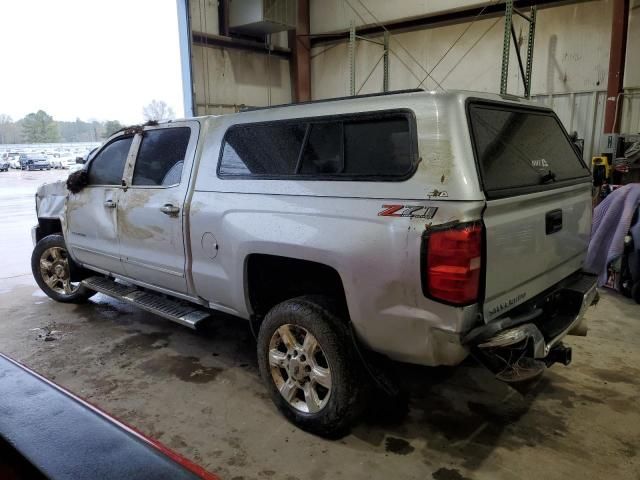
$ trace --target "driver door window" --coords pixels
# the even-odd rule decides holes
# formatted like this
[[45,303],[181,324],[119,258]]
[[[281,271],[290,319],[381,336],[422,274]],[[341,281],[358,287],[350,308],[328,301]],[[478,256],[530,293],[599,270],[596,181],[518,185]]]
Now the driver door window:
[[88,174],[88,185],[121,185],[124,169],[133,138],[134,137],[118,138],[112,142],[99,152],[90,163]]

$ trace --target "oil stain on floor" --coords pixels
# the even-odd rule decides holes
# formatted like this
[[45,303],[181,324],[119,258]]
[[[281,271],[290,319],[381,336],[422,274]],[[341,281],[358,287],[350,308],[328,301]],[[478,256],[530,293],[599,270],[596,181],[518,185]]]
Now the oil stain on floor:
[[143,362],[139,367],[149,375],[159,374],[163,375],[170,374],[185,382],[198,383],[207,383],[215,380],[218,375],[223,370],[219,368],[203,366],[198,357],[188,356],[189,357],[164,354],[150,359]]
[[394,437],[387,437],[385,440],[385,450],[388,452],[400,455],[407,455],[413,452],[415,449],[409,442],[403,439]]

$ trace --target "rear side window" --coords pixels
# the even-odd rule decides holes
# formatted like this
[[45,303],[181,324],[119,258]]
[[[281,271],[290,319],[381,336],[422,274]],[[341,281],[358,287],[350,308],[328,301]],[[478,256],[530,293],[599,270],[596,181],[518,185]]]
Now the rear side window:
[[304,125],[279,123],[279,124],[240,125],[230,128],[225,137],[225,141],[220,168],[220,175],[289,175],[294,173],[305,133]]
[[552,112],[521,108],[514,108],[504,105],[479,103],[469,105],[469,118],[477,160],[481,171],[485,191],[489,199],[532,192],[556,186],[566,185],[570,181],[582,178],[590,174],[576,152],[556,116]]
[[155,129],[144,132],[136,161],[132,182],[133,186],[167,186],[179,184],[191,132],[190,128],[186,127],[175,127],[177,128]]
[[121,185],[124,168],[132,141],[133,137],[121,138],[115,140],[109,144],[94,157],[89,165],[88,180],[88,185]]
[[309,125],[309,135],[303,151],[300,172],[302,174],[314,175],[333,174],[337,175],[343,172],[343,160],[341,139],[343,135],[343,127],[341,123],[337,122],[330,123],[317,123]]
[[312,179],[321,178],[356,180],[380,179],[385,180],[401,180],[412,174],[417,164],[417,151],[415,131],[415,121],[411,113],[404,111],[389,111],[362,114],[280,121],[256,124],[244,124],[230,127],[224,138],[218,174],[222,177],[266,178],[283,177],[292,177]]
[[360,120],[344,123],[344,145],[346,162],[345,167],[345,173],[356,175],[360,174],[373,175],[399,175],[406,174],[411,168],[411,143],[410,132],[406,118],[391,118],[384,119]]

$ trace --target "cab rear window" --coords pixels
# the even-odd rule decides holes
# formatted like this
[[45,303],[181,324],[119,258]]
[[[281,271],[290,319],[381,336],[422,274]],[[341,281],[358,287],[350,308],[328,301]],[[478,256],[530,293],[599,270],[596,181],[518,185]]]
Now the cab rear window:
[[566,185],[583,180],[589,176],[589,172],[574,148],[556,116],[551,111],[514,107],[508,105],[491,103],[471,103],[469,107],[469,119],[476,158],[479,165],[485,191],[488,198],[497,198],[533,192]]

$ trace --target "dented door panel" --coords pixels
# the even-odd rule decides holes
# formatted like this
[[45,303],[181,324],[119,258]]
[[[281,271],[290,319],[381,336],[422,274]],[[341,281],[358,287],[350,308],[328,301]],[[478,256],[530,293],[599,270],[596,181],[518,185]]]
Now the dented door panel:
[[83,264],[118,274],[125,274],[120,260],[118,236],[117,211],[121,196],[122,188],[113,186],[90,186],[77,193],[69,193],[66,204],[67,242],[73,258]]
[[[126,275],[131,278],[182,293],[186,293],[185,262],[182,209],[184,200],[184,190],[178,187],[169,189],[132,188],[123,193],[121,207],[118,211],[118,217],[121,251]],[[180,209],[177,215],[168,215],[160,211],[168,203]]]
[[121,204],[118,210],[119,238],[122,259],[126,275],[132,279],[183,294],[189,293],[186,271],[185,237],[187,233],[184,214],[199,130],[199,122],[189,121],[147,128],[144,132],[190,127],[188,143],[184,157],[181,173],[174,184],[166,186],[136,185],[134,180],[135,164],[144,146],[144,138],[138,141],[135,152],[125,168],[125,181],[127,188],[123,191]]

